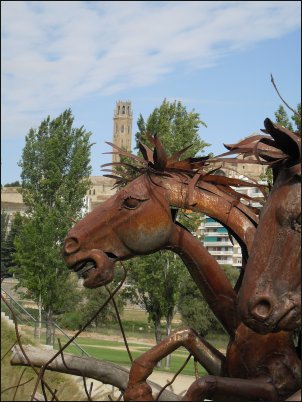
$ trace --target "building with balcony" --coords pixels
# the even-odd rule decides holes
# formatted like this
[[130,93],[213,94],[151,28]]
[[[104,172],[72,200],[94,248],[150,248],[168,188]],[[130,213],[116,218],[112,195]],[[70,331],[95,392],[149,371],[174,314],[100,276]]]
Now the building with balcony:
[[212,256],[213,255],[219,264],[224,264],[233,265],[233,247],[228,234],[227,229],[214,219],[210,217],[206,216],[202,224],[203,226],[203,233],[204,237],[202,242]]
[[[227,229],[214,219],[210,217],[205,216],[199,228],[199,233],[203,238],[203,244],[209,252],[217,261],[220,265],[231,265],[240,269],[242,265],[242,256],[241,249],[237,241],[232,236],[232,242],[229,236]],[[258,198],[263,198],[263,195],[257,187],[252,187],[236,187],[236,191],[249,196],[256,200],[249,202],[250,206],[257,207],[261,207],[261,204],[258,200]],[[244,180],[243,176],[239,175],[237,178]],[[265,182],[261,180],[260,184],[265,184]],[[244,200],[242,200],[243,203],[248,203]]]

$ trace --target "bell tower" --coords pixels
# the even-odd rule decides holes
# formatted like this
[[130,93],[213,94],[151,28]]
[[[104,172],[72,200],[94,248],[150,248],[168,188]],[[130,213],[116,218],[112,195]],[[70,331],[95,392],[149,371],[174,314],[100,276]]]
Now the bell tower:
[[[115,108],[114,112],[113,123],[113,143],[126,151],[131,152],[132,136],[132,119],[133,119],[132,115],[131,102],[129,101],[118,101]],[[119,162],[120,158],[119,155],[113,154],[112,159],[113,162]]]

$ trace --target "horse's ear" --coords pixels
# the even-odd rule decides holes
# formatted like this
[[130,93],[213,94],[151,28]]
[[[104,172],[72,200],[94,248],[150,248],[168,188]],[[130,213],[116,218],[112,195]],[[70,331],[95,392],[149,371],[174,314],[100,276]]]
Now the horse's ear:
[[146,137],[149,142],[152,146],[155,146],[155,143],[154,139],[150,133],[146,132]]
[[274,139],[277,147],[285,153],[290,156],[291,159],[296,160],[300,159],[301,155],[301,139],[294,133],[288,129],[282,126],[275,124],[267,117],[264,121],[265,131],[271,135]]
[[156,133],[154,136],[154,138],[155,146],[153,154],[154,166],[156,170],[162,171],[165,169],[167,162],[167,155],[165,150],[162,144],[157,135]]
[[151,150],[144,144],[141,141],[140,143],[139,141],[138,146],[144,158],[147,162],[149,162],[153,163],[153,154]]

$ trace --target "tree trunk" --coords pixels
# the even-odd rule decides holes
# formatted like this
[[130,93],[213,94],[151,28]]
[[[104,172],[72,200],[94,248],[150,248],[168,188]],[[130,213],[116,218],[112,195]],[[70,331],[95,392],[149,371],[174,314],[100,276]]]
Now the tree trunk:
[[[166,318],[166,335],[167,337],[170,336],[172,328],[173,311],[174,309],[172,308],[169,312]],[[165,362],[165,366],[168,370],[170,367],[171,359],[171,355],[170,354],[166,356]]]
[[39,295],[39,302],[38,306],[39,314],[39,324],[38,328],[39,328],[38,332],[38,336],[39,340],[41,337],[41,333],[42,319],[42,308],[41,293]]
[[49,308],[46,315],[46,345],[53,345],[52,336],[52,310]]
[[[155,335],[156,343],[158,344],[160,343],[162,339],[162,335],[161,328],[160,318],[156,318],[158,319],[154,320],[155,331]],[[161,361],[159,361],[156,366],[159,367],[161,367]]]

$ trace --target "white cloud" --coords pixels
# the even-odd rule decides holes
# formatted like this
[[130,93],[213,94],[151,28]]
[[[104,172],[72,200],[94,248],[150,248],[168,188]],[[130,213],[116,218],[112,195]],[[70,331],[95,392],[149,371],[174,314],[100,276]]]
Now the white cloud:
[[3,134],[7,136],[18,135],[18,129],[12,128],[29,121],[28,112],[33,118],[43,109],[48,114],[55,110],[60,110],[62,106],[96,92],[105,95],[116,93],[121,90],[155,83],[182,62],[185,69],[208,67],[230,52],[241,51],[260,41],[281,36],[298,27],[300,23],[300,3],[296,1],[203,1],[183,2],[165,1],[161,2],[145,1],[110,2],[52,1],[10,1],[2,4],[2,98],[5,114]]

